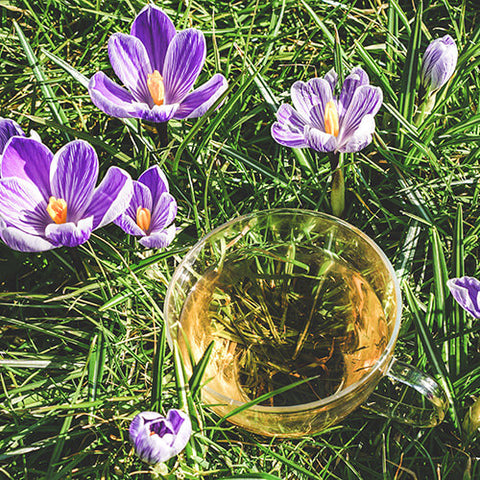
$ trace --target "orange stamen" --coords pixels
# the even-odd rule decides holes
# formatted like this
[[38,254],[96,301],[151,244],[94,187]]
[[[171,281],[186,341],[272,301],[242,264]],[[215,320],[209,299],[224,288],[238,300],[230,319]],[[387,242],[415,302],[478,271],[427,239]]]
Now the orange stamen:
[[137,209],[136,218],[136,222],[139,227],[145,232],[149,229],[151,220],[151,214],[150,210],[146,208],[138,207]]
[[66,223],[67,217],[67,204],[65,200],[51,196],[48,204],[46,209],[48,213],[52,219],[56,224],[62,224]]
[[165,98],[165,91],[163,79],[162,75],[161,75],[157,69],[151,74],[147,74],[147,84],[150,93],[155,104],[156,105],[163,105]]
[[335,104],[333,99],[326,104],[325,109],[324,121],[325,127],[325,132],[336,137],[338,136],[339,130],[339,123],[338,112]]

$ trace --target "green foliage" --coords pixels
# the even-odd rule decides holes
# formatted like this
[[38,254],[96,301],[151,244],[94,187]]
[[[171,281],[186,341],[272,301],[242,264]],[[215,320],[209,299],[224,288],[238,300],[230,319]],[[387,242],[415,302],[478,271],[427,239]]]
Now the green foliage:
[[[158,164],[164,169],[179,205],[178,224],[182,229],[170,249],[147,253],[114,225],[102,230],[81,248],[22,255],[0,244],[0,475],[8,479],[106,479],[145,478],[150,469],[136,458],[128,442],[128,423],[138,411],[184,406],[194,418],[195,433],[186,451],[168,465],[177,478],[353,479],[442,478],[480,478],[479,451],[474,432],[462,437],[461,422],[480,393],[480,360],[476,339],[480,327],[454,305],[444,283],[446,278],[463,275],[480,276],[479,253],[480,99],[480,29],[475,1],[431,0],[412,2],[392,0],[388,2],[307,0],[158,2],[180,28],[193,26],[204,31],[209,52],[199,85],[217,71],[228,77],[230,88],[220,108],[197,120],[169,123],[170,145],[159,149],[153,128],[133,120],[121,121],[104,115],[90,101],[84,81],[101,69],[113,77],[105,45],[113,32],[126,32],[143,3],[136,0],[110,2],[5,0],[0,3],[0,116],[16,119],[25,130],[35,129],[54,152],[69,139],[84,138],[95,146],[103,174],[112,163],[127,169],[134,179],[149,165]],[[384,106],[376,117],[377,129],[373,143],[361,153],[343,159],[347,200],[344,218],[375,239],[395,265],[404,286],[403,328],[396,349],[397,356],[429,372],[448,390],[452,405],[444,424],[429,431],[400,425],[359,410],[324,434],[293,441],[279,441],[253,436],[215,418],[188,390],[188,380],[165,342],[162,307],[167,284],[179,259],[205,232],[240,214],[275,207],[299,207],[330,212],[329,191],[331,172],[328,157],[279,147],[269,135],[277,106],[288,101],[292,82],[326,74],[337,58],[346,74],[353,65],[362,65],[384,92]],[[438,92],[432,113],[417,118],[419,60],[430,39],[450,33],[459,45],[459,64],[453,79]],[[196,391],[202,383],[200,373],[190,382]]]

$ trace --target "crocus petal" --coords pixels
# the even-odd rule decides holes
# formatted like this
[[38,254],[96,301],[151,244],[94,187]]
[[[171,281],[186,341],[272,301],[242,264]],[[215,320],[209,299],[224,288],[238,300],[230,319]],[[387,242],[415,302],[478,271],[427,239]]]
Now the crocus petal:
[[480,281],[473,277],[466,277],[454,278],[447,281],[447,285],[454,298],[459,304],[460,306],[474,317],[480,320]]
[[144,236],[145,232],[137,225],[136,220],[129,214],[125,213],[114,219],[114,223],[127,233],[129,235],[140,236]]
[[333,68],[324,76],[324,80],[326,80],[329,84],[333,94],[336,85],[338,81],[338,75]]
[[338,151],[347,153],[356,152],[361,150],[371,143],[375,129],[375,121],[373,115],[365,115],[362,119],[359,126],[346,140],[344,144],[340,144],[337,148]]
[[340,131],[338,141],[338,145],[343,145],[348,141],[348,137],[352,135],[359,126],[362,120],[365,115],[375,115],[381,106],[383,98],[382,90],[378,87],[367,85],[363,85],[356,89],[350,102],[349,106],[342,119],[340,119]]
[[330,152],[336,150],[337,146],[337,142],[336,138],[332,135],[326,133],[319,129],[314,127],[306,126],[305,129],[305,139],[309,147],[317,151],[322,152]]
[[122,214],[128,206],[133,192],[133,188],[132,181],[129,174],[123,170],[117,167],[110,167],[103,180],[94,192],[90,204],[85,211],[84,216],[93,216],[93,230],[101,227],[111,222]]
[[[294,106],[301,116],[310,121],[318,128],[324,130],[324,123],[323,112],[325,111],[325,105],[333,98],[332,94],[332,90],[329,83],[325,79],[319,78],[314,78],[305,83],[299,80],[293,84],[291,90],[291,95]],[[310,113],[313,107],[319,105],[319,111],[323,113],[320,116],[315,115],[312,119]]]
[[53,244],[41,236],[27,233],[14,227],[8,227],[4,221],[0,217],[0,237],[7,246],[15,250],[23,252],[35,252],[46,251],[55,248]]
[[124,230],[127,234],[134,235],[145,235],[145,233],[136,223],[137,209],[140,207],[149,209],[151,213],[153,209],[152,195],[148,187],[138,181],[133,181],[133,194],[128,206],[122,215],[114,220],[114,223]]
[[421,80],[425,88],[430,88],[433,92],[442,87],[453,75],[458,59],[458,50],[455,42],[449,34],[437,39],[430,43],[425,52],[422,63]]
[[173,240],[176,234],[176,228],[174,224],[169,227],[161,231],[150,234],[139,239],[139,243],[143,246],[147,248],[158,248],[156,249],[166,248]]
[[177,213],[177,205],[176,201],[173,196],[168,193],[163,193],[154,205],[152,213],[150,232],[154,232],[158,230],[162,230],[169,225],[174,219]]
[[146,186],[149,190],[151,194],[152,202],[152,209],[160,198],[162,194],[169,191],[168,181],[164,173],[159,166],[156,165],[151,167],[141,174],[138,180],[138,182]]
[[142,104],[136,101],[132,94],[111,80],[102,72],[97,72],[89,81],[88,89],[93,103],[105,113],[120,118],[124,118],[133,116],[138,117],[139,113],[142,109]]
[[192,432],[191,422],[188,416],[179,410],[172,409],[168,413],[166,418],[155,412],[143,412],[137,415],[133,420],[129,429],[129,435],[136,452],[142,460],[152,464],[164,462],[181,452],[187,444]]
[[369,79],[367,73],[360,67],[356,67],[352,69],[350,74],[345,78],[339,98],[338,105],[338,113],[341,118],[344,112],[346,112],[356,89],[363,85],[369,85]]
[[25,134],[19,125],[15,121],[8,119],[0,118],[0,155],[1,155],[9,139],[14,136],[20,136],[24,137]]
[[90,237],[92,230],[93,217],[90,217],[82,219],[76,223],[71,222],[60,224],[53,223],[49,224],[45,230],[45,237],[53,244],[58,247],[60,246],[75,247],[86,242]]
[[137,102],[129,92],[112,81],[102,72],[97,72],[91,79],[89,83],[89,93],[94,104],[105,113],[120,118],[124,118],[133,117],[158,123],[167,121],[172,118],[179,104],[165,105],[158,106],[154,105],[152,109],[145,103]]
[[197,118],[204,115],[208,110],[227,89],[228,85],[226,78],[220,74],[216,74],[207,82],[193,91],[184,98],[174,116],[175,119],[193,118]]
[[151,67],[163,74],[163,70],[164,62],[168,46],[176,32],[174,25],[170,19],[161,9],[154,5],[150,4],[142,9],[137,16],[134,21],[131,28],[131,34],[139,39],[145,47],[149,57]]
[[109,58],[115,73],[132,94],[137,101],[146,103],[151,107],[154,103],[149,91],[147,84],[147,75],[153,71],[146,49],[142,42],[135,36],[119,33],[115,33],[109,39],[108,46]]
[[47,201],[37,187],[29,181],[22,178],[10,177],[0,179],[0,215],[8,226],[12,226],[34,235],[42,235],[45,229],[46,225],[52,221],[47,212]]
[[53,196],[65,200],[67,205],[67,222],[76,222],[82,217],[85,210],[90,203],[98,177],[98,159],[94,148],[89,144],[82,140],[75,140],[62,147],[54,156],[50,173],[50,180]]
[[0,174],[1,178],[10,177],[15,177],[24,179],[34,183],[47,201],[50,195],[50,186],[49,173],[53,155],[51,151],[42,143],[30,138],[16,136],[11,138],[6,145],[3,156],[1,157]]
[[276,114],[278,121],[273,124],[271,130],[271,135],[279,144],[294,148],[305,148],[309,145],[305,142],[304,129],[306,125],[306,121],[288,104],[282,104],[279,108]]
[[169,45],[166,56],[164,66],[164,73],[163,77],[165,89],[165,103],[169,104],[181,102],[193,86],[204,64],[206,55],[206,48],[204,35],[201,31],[194,29],[187,29],[176,34]]

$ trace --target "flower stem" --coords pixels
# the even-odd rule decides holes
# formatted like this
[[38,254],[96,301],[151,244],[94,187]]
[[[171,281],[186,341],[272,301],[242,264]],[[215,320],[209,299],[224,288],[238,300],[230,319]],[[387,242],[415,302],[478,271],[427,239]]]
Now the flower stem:
[[162,148],[168,146],[169,141],[168,137],[168,133],[167,126],[168,122],[161,122],[163,123],[158,123],[156,124],[156,128],[159,140],[159,147]]
[[335,152],[329,154],[329,159],[332,172],[331,208],[334,216],[341,217],[344,211],[345,205],[345,187],[343,171],[343,154]]
[[332,181],[331,200],[332,212],[334,216],[341,217],[344,211],[345,205],[345,185],[343,171],[343,167],[340,166],[333,172]]

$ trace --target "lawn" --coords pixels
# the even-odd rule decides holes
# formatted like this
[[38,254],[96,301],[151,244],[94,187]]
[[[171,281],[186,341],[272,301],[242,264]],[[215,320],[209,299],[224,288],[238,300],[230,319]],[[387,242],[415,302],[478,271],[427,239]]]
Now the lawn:
[[[168,121],[168,140],[155,123],[134,118],[118,119],[103,112],[92,102],[87,87],[89,79],[100,70],[116,81],[106,48],[111,34],[130,32],[131,23],[146,3],[135,0],[107,2],[83,0],[0,0],[0,117],[16,120],[28,136],[33,129],[52,153],[76,138],[92,144],[99,158],[100,179],[112,165],[122,168],[136,180],[147,168],[158,165],[164,172],[178,205],[176,237],[167,248],[146,248],[113,223],[93,231],[87,243],[35,253],[16,252],[0,241],[0,477],[7,479],[146,479],[159,474],[136,456],[127,432],[131,421],[140,411],[182,409],[190,415],[194,431],[186,450],[166,463],[166,479],[392,479],[480,479],[480,449],[476,438],[480,415],[470,408],[480,394],[480,355],[477,322],[456,304],[447,287],[447,279],[465,276],[480,277],[479,167],[480,141],[480,20],[477,2],[471,0],[391,1],[271,0],[155,2],[172,20],[177,29],[197,28],[206,38],[206,60],[195,87],[221,72],[228,81],[228,90],[202,117]],[[322,433],[297,439],[269,438],[245,431],[214,415],[200,400],[197,381],[190,390],[180,362],[166,341],[163,308],[166,291],[174,270],[191,246],[211,230],[240,215],[273,208],[302,208],[326,213],[339,212],[331,186],[338,160],[345,180],[345,208],[341,218],[369,235],[389,257],[400,283],[403,300],[402,325],[395,352],[397,358],[430,374],[445,390],[451,404],[442,423],[432,429],[402,424],[361,407]],[[280,104],[291,103],[290,90],[294,82],[325,76],[333,67],[343,80],[354,66],[361,66],[383,93],[383,103],[375,118],[376,127],[372,142],[359,151],[336,156],[311,149],[282,147],[272,138],[271,127]],[[448,34],[456,41],[459,55],[455,72],[426,109],[420,106],[425,97],[419,80],[423,54],[431,41]],[[396,390],[385,378],[378,387],[386,391]]]

